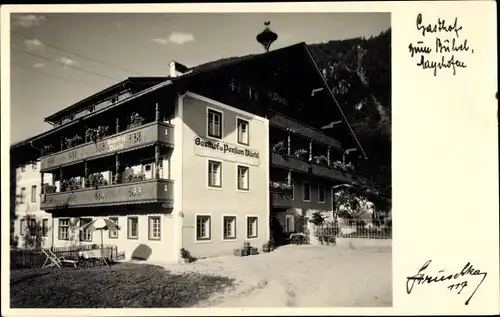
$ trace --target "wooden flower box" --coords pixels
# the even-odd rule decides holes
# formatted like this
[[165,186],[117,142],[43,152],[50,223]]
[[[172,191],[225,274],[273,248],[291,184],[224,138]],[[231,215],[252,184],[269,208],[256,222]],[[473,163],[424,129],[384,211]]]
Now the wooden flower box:
[[250,255],[257,255],[258,253],[258,249],[253,247],[251,247],[250,250]]

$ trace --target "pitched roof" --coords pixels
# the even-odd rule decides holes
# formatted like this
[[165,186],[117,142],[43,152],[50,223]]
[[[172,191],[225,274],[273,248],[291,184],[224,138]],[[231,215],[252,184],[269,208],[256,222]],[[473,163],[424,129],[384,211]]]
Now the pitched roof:
[[[296,44],[261,54],[247,55],[248,56],[228,58],[207,63],[191,68],[191,72],[185,74],[181,76],[172,78],[168,76],[164,77],[131,77],[117,84],[91,96],[51,116],[65,112],[69,113],[80,107],[85,107],[85,103],[89,103],[92,100],[97,100],[107,93],[118,90],[121,85],[135,81],[147,81],[154,83],[153,86],[143,90],[106,108],[88,114],[80,119],[88,117],[94,116],[102,112],[118,106],[152,92],[178,82],[182,82],[199,75],[217,70],[223,68],[236,65],[251,60],[255,61],[276,55],[278,56],[284,52],[292,54],[295,51],[304,55],[313,68],[323,87],[338,110],[340,115],[350,134],[359,148],[364,158],[367,158],[366,154],[335,97],[332,91],[329,87],[325,79],[314,60],[304,41]],[[12,145],[11,150],[17,147],[28,144],[31,142],[70,126],[76,122],[72,121],[28,139]]]

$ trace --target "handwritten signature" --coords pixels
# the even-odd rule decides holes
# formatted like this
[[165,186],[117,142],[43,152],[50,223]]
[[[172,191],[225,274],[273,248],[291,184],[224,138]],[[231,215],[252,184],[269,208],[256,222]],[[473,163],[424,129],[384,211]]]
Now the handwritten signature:
[[[444,270],[438,270],[438,276],[433,276],[422,273],[428,268],[432,261],[431,259],[422,265],[417,274],[407,277],[406,287],[407,295],[411,293],[415,285],[417,285],[443,282],[448,281],[454,281],[460,278],[464,278],[467,276],[482,276],[481,280],[476,287],[465,303],[467,306],[487,276],[487,272],[482,272],[478,269],[474,268],[472,264],[469,262],[465,265],[461,271],[453,274],[444,273]],[[458,295],[462,292],[464,288],[468,286],[468,280],[461,280],[446,287],[451,291],[456,290]]]

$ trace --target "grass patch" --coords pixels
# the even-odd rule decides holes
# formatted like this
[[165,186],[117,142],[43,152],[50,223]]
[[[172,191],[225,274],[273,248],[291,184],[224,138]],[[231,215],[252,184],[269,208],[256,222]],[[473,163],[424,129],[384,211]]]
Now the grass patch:
[[121,263],[111,267],[83,268],[55,268],[16,270],[11,271],[10,283],[11,289],[11,308],[132,308],[189,307],[209,298],[214,292],[222,291],[233,284],[234,280],[226,277],[210,276],[192,273],[179,275],[170,273],[163,268],[158,266],[141,264]]

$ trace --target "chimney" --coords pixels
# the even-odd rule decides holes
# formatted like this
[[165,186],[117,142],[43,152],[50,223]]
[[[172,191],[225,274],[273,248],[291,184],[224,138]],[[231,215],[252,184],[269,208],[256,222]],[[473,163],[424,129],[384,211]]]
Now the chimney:
[[173,60],[169,63],[170,71],[170,77],[177,77],[182,75],[187,72],[188,72],[189,68],[186,66],[177,62],[174,60]]

